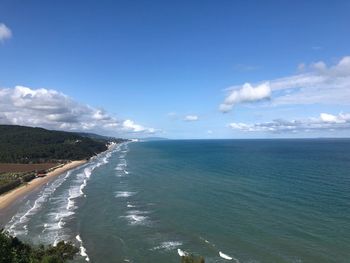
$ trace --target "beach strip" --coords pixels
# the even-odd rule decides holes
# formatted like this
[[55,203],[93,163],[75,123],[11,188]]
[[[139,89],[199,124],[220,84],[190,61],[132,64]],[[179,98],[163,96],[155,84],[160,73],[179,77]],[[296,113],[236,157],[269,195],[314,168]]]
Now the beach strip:
[[72,161],[50,172],[44,177],[36,178],[26,184],[21,186],[1,195],[0,196],[0,211],[7,208],[17,200],[23,197],[31,192],[36,189],[42,186],[56,177],[61,174],[82,165],[88,161],[84,160],[78,160],[76,161]]

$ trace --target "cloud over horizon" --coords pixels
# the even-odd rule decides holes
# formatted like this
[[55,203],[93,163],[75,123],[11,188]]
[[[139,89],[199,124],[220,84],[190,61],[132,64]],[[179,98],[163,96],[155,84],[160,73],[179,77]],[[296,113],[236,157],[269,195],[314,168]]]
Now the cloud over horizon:
[[4,42],[6,40],[11,38],[12,36],[12,32],[4,23],[0,23],[0,42]]
[[322,131],[346,130],[350,130],[350,113],[341,113],[337,115],[334,115],[326,113],[321,113],[319,117],[315,118],[316,117],[297,120],[291,120],[277,119],[270,122],[248,124],[246,123],[231,123],[228,125],[231,129],[246,132],[257,132],[280,133],[294,133],[299,132]]
[[131,120],[120,120],[110,115],[102,109],[98,109],[85,104],[81,104],[70,97],[60,92],[50,89],[33,89],[21,86],[17,86],[13,88],[0,89],[0,124],[9,124],[31,126],[37,126],[52,129],[75,131],[88,131],[121,134],[135,133],[142,134],[154,134],[157,130],[153,128],[147,128],[140,125]]
[[305,105],[309,104],[344,105],[350,105],[350,56],[343,56],[335,65],[329,66],[323,61],[316,62],[309,65],[301,64],[298,67],[300,73],[295,75],[265,81],[261,84],[254,85],[246,82],[244,85],[231,87],[224,101],[219,108],[222,112],[229,112],[237,104],[242,103],[259,101],[263,99],[270,98],[270,106],[287,105]]

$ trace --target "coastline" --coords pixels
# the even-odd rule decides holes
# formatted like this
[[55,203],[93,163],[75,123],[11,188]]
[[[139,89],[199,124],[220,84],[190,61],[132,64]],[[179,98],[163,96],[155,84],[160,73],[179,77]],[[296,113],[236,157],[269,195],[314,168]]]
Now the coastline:
[[50,181],[56,177],[68,171],[84,164],[88,161],[86,160],[79,160],[75,161],[72,161],[50,172],[44,177],[34,179],[28,183],[24,185],[18,187],[0,196],[0,211],[7,209],[14,203],[18,200],[21,199]]

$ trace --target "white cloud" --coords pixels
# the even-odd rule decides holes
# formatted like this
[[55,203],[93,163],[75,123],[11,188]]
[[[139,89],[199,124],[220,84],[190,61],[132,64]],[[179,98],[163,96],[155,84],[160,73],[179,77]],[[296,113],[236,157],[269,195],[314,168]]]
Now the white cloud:
[[330,114],[325,113],[321,113],[320,116],[320,120],[327,123],[345,123],[347,120],[347,115],[341,114],[340,114],[337,116]]
[[207,133],[209,134],[213,134],[213,131],[212,130],[208,130]]
[[55,90],[41,89],[33,89],[21,86],[17,86],[14,88],[0,89],[0,124],[13,124],[31,126],[38,126],[52,129],[84,131],[103,132],[107,132],[112,134],[133,132],[131,133],[153,133],[157,130],[150,128],[146,128],[129,120],[125,121],[117,119],[101,109],[97,109],[88,105],[79,103],[68,96]]
[[184,117],[184,121],[198,121],[199,119],[200,118],[196,115],[187,115]]
[[324,130],[350,130],[350,113],[345,113],[347,114],[342,113],[335,115],[325,113],[321,113],[318,118],[311,118],[296,120],[287,120],[279,119],[269,122],[249,124],[243,123],[230,123],[229,126],[232,129],[247,132],[263,132],[280,133],[305,131],[306,132],[313,130],[321,131]]
[[0,41],[2,42],[6,40],[11,38],[12,37],[12,33],[10,29],[11,28],[8,28],[5,24],[1,23],[0,24]]
[[318,61],[318,62],[313,63],[309,66],[312,68],[317,71],[325,71],[327,68],[326,64],[322,61]]
[[122,124],[123,129],[130,132],[137,133],[141,132],[144,133],[148,133],[152,134],[156,132],[157,131],[153,128],[146,128],[138,124],[134,123],[134,121],[130,120],[124,120]]
[[239,103],[246,102],[252,102],[261,100],[269,98],[271,93],[271,89],[269,84],[268,82],[255,86],[254,88],[250,83],[245,83],[241,88],[237,89],[232,89],[219,108],[222,112],[227,112],[231,110],[234,105]]
[[263,84],[257,84],[254,89],[252,84],[247,83],[242,86],[237,86],[231,87],[229,93],[224,101],[220,106],[220,110],[224,112],[230,111],[235,104],[243,102],[248,102],[257,101],[266,98],[271,98],[271,105],[275,106],[279,105],[294,104],[304,105],[311,104],[324,104],[328,105],[335,104],[350,105],[350,56],[345,56],[339,60],[339,62],[332,66],[328,66],[322,61],[317,62],[309,65],[300,64],[297,69],[304,72],[302,73],[281,78],[270,80]]

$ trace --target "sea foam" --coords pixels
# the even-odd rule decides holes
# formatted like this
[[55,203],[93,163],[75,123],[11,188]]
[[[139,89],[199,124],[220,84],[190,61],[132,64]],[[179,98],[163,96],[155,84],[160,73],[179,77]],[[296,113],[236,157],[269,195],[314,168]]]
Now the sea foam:
[[117,191],[115,195],[116,198],[125,198],[130,197],[136,194],[135,192],[123,191]]
[[182,250],[178,248],[177,251],[180,257],[186,256],[189,254],[187,252]]
[[228,260],[233,260],[237,263],[239,263],[241,262],[237,259],[233,257],[223,253],[224,252],[219,251],[219,255],[220,257],[225,259]]
[[[15,236],[20,234],[27,234],[28,230],[27,225],[26,227],[22,226],[27,223],[33,215],[40,211],[41,207],[63,182],[71,175],[72,171],[67,171],[63,177],[62,176],[58,177],[55,181],[47,183],[43,190],[40,191],[38,195],[39,197],[35,200],[33,205],[23,212],[22,213],[18,213],[12,217],[12,218],[9,222],[5,227],[5,228],[11,235]],[[24,233],[21,229],[25,229]]]
[[85,257],[85,260],[88,261],[90,260],[86,251],[85,246],[84,248],[82,240],[79,234],[76,237],[76,238],[80,244],[80,255],[83,257]]
[[147,216],[144,216],[136,214],[129,214],[131,215],[123,216],[128,219],[129,224],[133,225],[144,224],[145,224],[148,218]]
[[153,248],[150,250],[158,250],[162,249],[167,250],[171,250],[175,249],[183,244],[181,243],[183,242],[177,241],[165,241],[164,243],[163,241],[160,245]]

